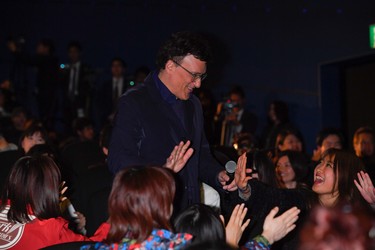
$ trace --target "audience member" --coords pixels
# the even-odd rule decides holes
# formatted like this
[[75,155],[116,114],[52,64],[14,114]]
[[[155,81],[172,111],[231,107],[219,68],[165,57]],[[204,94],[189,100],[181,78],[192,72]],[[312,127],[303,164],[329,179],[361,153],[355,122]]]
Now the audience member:
[[98,89],[95,94],[95,101],[96,119],[96,126],[100,131],[106,122],[112,122],[115,113],[117,108],[117,104],[120,97],[129,87],[127,79],[125,77],[126,67],[126,63],[121,58],[117,57],[112,59],[111,66],[111,79],[104,81]]
[[26,155],[34,145],[43,144],[44,144],[48,142],[48,136],[47,132],[44,127],[37,123],[34,123],[28,128],[26,130],[20,138],[20,139],[19,143],[23,150]]
[[0,192],[3,188],[3,184],[4,184],[9,173],[11,168],[17,160],[21,157],[22,153],[15,144],[11,143],[8,142],[0,130],[0,161],[1,165],[0,170]]
[[230,146],[229,147],[233,146],[234,141],[238,134],[243,133],[249,133],[255,135],[256,130],[258,121],[256,115],[252,113],[245,109],[245,92],[240,86],[236,86],[230,91],[229,95],[229,99],[224,102],[218,103],[215,119],[217,123],[217,131],[219,135],[220,141],[220,145]]
[[315,207],[312,212],[309,219],[301,232],[301,242],[298,249],[303,250],[332,249],[349,250],[356,249],[360,250],[375,249],[375,241],[374,237],[375,223],[374,216],[362,208],[351,204],[343,203],[332,209],[319,206]]
[[25,53],[22,53],[13,46],[9,47],[18,61],[28,66],[35,67],[37,70],[34,93],[38,104],[38,115],[48,129],[53,128],[55,120],[55,113],[57,107],[58,65],[58,58],[54,55],[55,49],[54,42],[50,39],[42,39],[37,43],[36,54],[31,56]]
[[321,156],[326,150],[330,148],[343,149],[344,147],[345,139],[344,141],[344,136],[340,130],[336,128],[323,128],[318,134],[316,138],[316,143],[317,147],[314,151],[312,156],[312,160],[310,164],[309,165],[309,172],[307,177],[306,184],[311,187],[313,185],[314,179],[314,171],[315,167],[319,164],[321,157]]
[[[325,207],[334,207],[341,202],[348,202],[352,204],[359,203],[365,207],[369,206],[355,187],[354,180],[357,180],[356,174],[363,170],[363,166],[360,160],[355,156],[346,152],[331,148],[326,151],[322,156],[322,161],[316,168],[314,174],[314,184],[312,188],[313,192],[303,188],[295,189],[277,189],[268,187],[246,175],[246,171],[250,174],[251,170],[246,170],[246,163],[247,159],[245,154],[239,158],[235,176],[235,180],[238,186],[239,194],[243,202],[244,199],[251,215],[255,213],[260,217],[265,217],[265,213],[274,206],[279,206],[282,211],[292,206],[296,206],[302,210],[302,218],[304,218],[304,213],[308,212],[314,204],[319,204]],[[295,249],[297,242],[297,235],[293,234],[290,239],[285,239],[285,243],[283,247],[287,249]]]
[[261,137],[261,145],[264,149],[269,150],[274,149],[276,142],[277,135],[282,129],[288,128],[292,126],[289,119],[289,111],[287,103],[282,101],[276,100],[271,102],[268,109],[267,118],[268,123],[262,132]]
[[92,75],[93,73],[91,69],[86,63],[82,62],[81,55],[82,51],[82,47],[80,43],[76,41],[73,41],[68,44],[68,53],[69,63],[63,69],[62,83],[63,87],[63,100],[64,114],[66,125],[69,126],[74,119],[78,117],[88,117],[90,114],[92,91]]
[[308,157],[300,152],[290,150],[286,150],[281,152],[276,163],[276,175],[278,179],[278,183],[280,188],[284,188],[291,189],[297,188],[306,187],[306,178],[308,173],[308,169],[309,161]]
[[134,86],[141,84],[145,82],[145,80],[149,74],[150,73],[150,69],[146,66],[140,66],[135,70],[134,77]]
[[285,129],[280,131],[277,135],[275,146],[278,152],[289,150],[301,152],[304,151],[303,144],[303,140],[302,135],[298,130],[294,129]]
[[[243,222],[247,210],[242,203],[242,205],[237,205],[234,209],[226,227],[224,224],[224,218],[215,213],[215,212],[211,207],[201,204],[195,204],[187,209],[177,216],[174,223],[176,231],[181,232],[186,232],[193,235],[193,244],[210,241],[222,242],[235,249],[239,247],[239,241],[243,232],[248,225],[250,221],[249,219]],[[263,226],[263,230],[262,234],[257,236],[245,244],[241,249],[269,249],[274,242],[281,239],[295,227],[294,223],[295,223],[298,217],[299,211],[297,208],[293,208],[276,218],[274,218],[279,208],[274,208],[268,215]]]
[[189,141],[194,152],[184,168],[178,174],[178,195],[175,200],[175,210],[178,211],[200,201],[200,180],[216,189],[218,181],[223,185],[225,190],[235,188],[233,181],[230,186],[224,183],[230,179],[221,165],[212,157],[209,145],[204,134],[202,107],[197,97],[192,94],[194,88],[199,88],[206,75],[206,64],[209,59],[209,49],[205,40],[197,34],[190,32],[179,32],[172,35],[159,51],[157,58],[157,64],[158,70],[151,73],[143,85],[139,85],[125,93],[120,99],[118,112],[115,119],[112,139],[110,145],[108,162],[110,170],[115,173],[121,169],[131,166],[148,164],[163,165],[174,146],[181,141]]
[[343,149],[345,141],[342,133],[339,129],[333,128],[326,128],[321,130],[318,134],[316,138],[316,143],[317,147],[314,151],[312,159],[313,161],[318,162],[321,158],[322,153],[326,150],[330,148]]
[[361,158],[365,166],[366,171],[370,176],[373,182],[375,181],[375,156],[374,145],[375,135],[373,129],[370,127],[359,127],[355,132],[353,138],[353,147],[356,155],[360,158]]
[[[112,187],[113,177],[108,168],[106,161],[99,161],[99,162],[89,165],[87,171],[79,175],[75,182],[71,184],[74,190],[71,196],[71,199],[77,209],[86,215],[87,220],[86,227],[88,236],[92,235],[99,226],[108,219],[108,198]],[[99,139],[99,145],[106,158],[108,154],[108,147],[112,129],[112,125],[107,125],[101,131]]]
[[[60,201],[60,172],[57,166],[49,156],[38,156],[34,157],[26,156],[19,159],[11,170],[3,191],[0,209],[1,213],[0,219],[3,225],[8,225],[0,230],[4,237],[9,240],[0,240],[0,248],[25,249],[39,249],[51,245],[65,242],[76,241],[89,240],[89,238],[83,236],[75,233],[68,229],[68,221],[62,218],[59,205]],[[100,241],[104,239],[109,231],[109,224],[103,224],[98,230],[96,234],[90,239]],[[81,222],[80,227],[84,226],[84,220],[82,214],[76,213]]]
[[174,208],[173,201],[175,194],[175,182],[172,172],[167,169],[159,167],[135,167],[121,170],[115,177],[111,193],[109,199],[109,216],[110,230],[104,243],[99,243],[82,247],[81,249],[180,249],[191,241],[192,237],[190,234],[180,233],[176,234],[172,232],[172,227],[170,223],[170,219]]

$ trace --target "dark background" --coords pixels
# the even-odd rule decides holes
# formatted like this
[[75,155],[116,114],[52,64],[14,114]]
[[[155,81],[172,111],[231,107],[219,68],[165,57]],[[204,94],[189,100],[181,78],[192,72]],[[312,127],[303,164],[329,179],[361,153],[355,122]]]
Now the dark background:
[[[272,99],[281,99],[289,104],[292,120],[303,133],[309,154],[315,146],[315,135],[324,126],[338,126],[343,128],[351,141],[354,125],[366,123],[375,124],[367,119],[361,120],[364,116],[355,114],[354,104],[372,98],[374,93],[367,92],[365,97],[361,99],[361,82],[368,86],[367,90],[374,89],[373,67],[362,64],[363,70],[338,67],[345,61],[364,57],[375,53],[369,47],[369,25],[375,22],[375,0],[240,0],[236,1],[210,0],[171,1],[167,0],[51,0],[47,1],[3,0],[0,4],[0,82],[8,78],[10,55],[6,47],[6,38],[10,35],[25,35],[28,51],[34,51],[38,40],[45,37],[54,39],[61,64],[67,61],[66,48],[69,41],[78,40],[83,44],[83,59],[97,69],[99,80],[109,74],[110,59],[115,56],[121,56],[127,62],[129,73],[142,64],[154,69],[154,60],[158,47],[173,31],[190,30],[202,32],[210,37],[216,57],[214,62],[209,67],[209,76],[204,84],[211,88],[219,101],[234,84],[242,85],[246,91],[248,108],[258,115],[260,121],[258,133],[266,123],[266,108]],[[364,110],[370,117],[375,104],[368,102],[369,108]],[[351,93],[356,93],[357,97],[351,98]],[[354,83],[361,76],[360,84]],[[351,89],[345,87],[350,82]],[[349,119],[357,119],[350,123]]]

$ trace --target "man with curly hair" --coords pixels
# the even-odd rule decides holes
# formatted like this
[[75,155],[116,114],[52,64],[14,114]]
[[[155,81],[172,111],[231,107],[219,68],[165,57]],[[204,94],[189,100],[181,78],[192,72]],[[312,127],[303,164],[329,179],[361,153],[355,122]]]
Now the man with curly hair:
[[200,87],[207,74],[207,63],[210,59],[210,49],[205,39],[200,34],[185,31],[173,34],[160,49],[156,60],[157,70],[150,73],[145,82],[126,92],[119,100],[118,109],[115,119],[113,132],[109,149],[109,167],[113,174],[126,167],[140,165],[163,165],[173,148],[182,141],[189,142],[194,152],[183,169],[176,174],[177,192],[174,211],[180,211],[190,205],[200,201],[200,180],[220,190],[218,183],[222,184],[224,189],[234,190],[236,185],[225,185],[229,177],[220,165],[213,158],[204,132],[202,108],[198,98],[192,94],[193,90]]

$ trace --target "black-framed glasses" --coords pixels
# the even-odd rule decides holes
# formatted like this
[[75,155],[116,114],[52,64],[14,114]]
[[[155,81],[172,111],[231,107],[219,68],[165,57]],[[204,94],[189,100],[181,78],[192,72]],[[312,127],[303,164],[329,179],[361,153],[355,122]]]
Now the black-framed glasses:
[[184,67],[179,63],[174,60],[172,60],[172,61],[183,69],[191,75],[193,79],[192,78],[192,82],[194,82],[199,79],[202,81],[207,77],[207,73],[202,73],[204,74],[198,73],[193,73]]

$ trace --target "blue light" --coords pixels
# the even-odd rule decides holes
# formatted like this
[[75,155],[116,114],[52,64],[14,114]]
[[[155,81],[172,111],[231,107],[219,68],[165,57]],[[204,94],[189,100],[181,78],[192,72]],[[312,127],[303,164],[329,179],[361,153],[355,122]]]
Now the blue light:
[[60,68],[63,69],[65,68],[65,65],[64,64],[60,64]]
[[129,84],[130,86],[134,86],[135,84],[135,82],[134,81],[130,81]]

